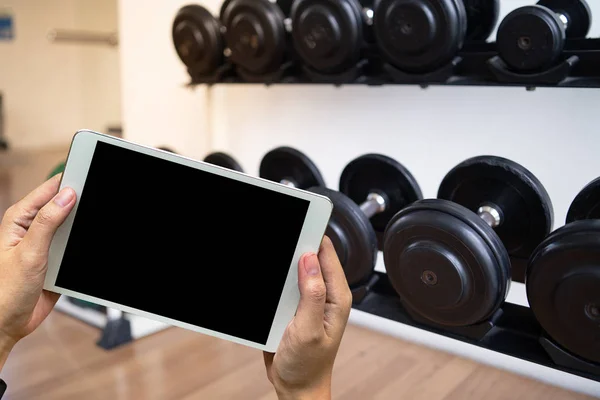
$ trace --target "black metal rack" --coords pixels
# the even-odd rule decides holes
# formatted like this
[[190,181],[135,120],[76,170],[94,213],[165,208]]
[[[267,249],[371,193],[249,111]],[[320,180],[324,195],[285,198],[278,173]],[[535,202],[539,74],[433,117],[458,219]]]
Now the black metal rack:
[[495,42],[468,42],[451,62],[438,70],[422,74],[414,74],[403,72],[381,61],[375,49],[371,49],[369,58],[361,60],[356,66],[336,75],[327,75],[308,70],[305,65],[295,60],[282,65],[279,70],[266,76],[254,76],[250,79],[237,71],[236,66],[226,61],[215,74],[208,76],[200,76],[192,70],[187,70],[191,78],[190,85],[238,84],[245,83],[273,85],[278,84],[374,85],[418,85],[425,87],[432,85],[457,86],[515,86],[529,88],[542,87],[600,88],[600,38],[568,39],[559,63],[550,69],[530,74],[523,74],[510,70],[498,55]]
[[422,319],[405,308],[390,283],[385,273],[376,272],[372,279],[363,287],[354,290],[355,298],[353,308],[373,315],[468,343],[477,346],[581,377],[600,382],[600,366],[586,361],[571,355],[545,336],[534,315],[530,308],[523,306],[506,302],[488,322],[475,326],[463,328],[451,328],[433,325]]

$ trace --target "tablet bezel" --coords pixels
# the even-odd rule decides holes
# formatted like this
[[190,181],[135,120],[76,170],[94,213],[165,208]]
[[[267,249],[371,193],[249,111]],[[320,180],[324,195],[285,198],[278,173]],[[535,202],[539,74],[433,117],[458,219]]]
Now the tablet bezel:
[[44,289],[71,297],[105,306],[174,326],[198,332],[269,352],[275,352],[287,326],[294,316],[299,302],[298,276],[297,271],[299,259],[304,254],[309,252],[316,253],[319,248],[333,208],[332,202],[326,197],[240,172],[231,170],[182,156],[90,130],[80,130],[74,135],[61,180],[60,187],[72,187],[80,199],[97,142],[100,141],[201,170],[309,201],[309,206],[306,216],[292,260],[267,341],[265,345],[137,309],[128,306],[56,286],[56,280],[72,226],[77,212],[79,201],[64,223],[60,226],[53,239],[50,249],[47,274],[45,280]]

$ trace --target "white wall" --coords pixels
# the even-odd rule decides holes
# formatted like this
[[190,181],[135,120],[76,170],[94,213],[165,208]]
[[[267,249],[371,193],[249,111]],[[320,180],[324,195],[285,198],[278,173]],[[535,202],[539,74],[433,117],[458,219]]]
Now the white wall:
[[[78,46],[81,59],[83,90],[83,126],[100,131],[104,133],[109,125],[121,125],[121,88],[120,55],[118,47],[98,46],[88,45],[86,46]],[[102,32],[118,32],[118,23],[117,4],[116,0],[73,0],[77,14],[77,24],[87,30]]]
[[125,139],[151,146],[168,145],[178,152],[190,157],[202,158],[210,147],[210,122],[207,118],[209,92],[204,88],[192,90],[185,87],[189,80],[186,70],[177,57],[171,38],[171,30],[173,19],[178,9],[188,2],[184,0],[146,0],[142,6],[139,0],[119,0],[119,20],[122,80],[123,123]]
[[57,145],[61,146],[68,145],[73,134],[77,129],[86,128],[104,131],[108,125],[120,123],[120,96],[118,52],[115,48],[74,44],[53,44],[47,40],[46,35],[50,29],[86,29],[113,32],[117,29],[116,0],[0,0],[0,9],[10,9],[14,16],[15,32],[15,41],[0,41],[0,90],[4,95],[6,135],[12,148],[34,148]]
[[[135,0],[120,0],[122,71],[125,133],[128,138],[139,141],[154,142],[163,138],[178,147],[185,145],[186,154],[199,158],[211,150],[224,150],[236,157],[248,173],[257,174],[261,156],[278,145],[290,145],[306,152],[320,166],[329,187],[337,188],[339,176],[345,164],[355,157],[368,152],[378,152],[394,157],[407,166],[417,178],[426,197],[435,197],[440,180],[455,165],[466,158],[486,154],[503,156],[521,163],[534,172],[545,185],[554,203],[557,228],[563,224],[570,202],[582,187],[600,174],[600,160],[597,156],[600,90],[544,89],[528,92],[524,88],[432,87],[426,90],[409,86],[363,87],[300,86],[224,85],[208,89],[201,87],[189,92],[181,88],[189,79],[172,46],[170,29],[175,13],[185,1],[151,0],[141,9]],[[518,6],[532,4],[527,0],[502,0],[501,17]],[[198,2],[218,14],[221,0],[206,0]],[[371,327],[388,331],[389,324],[376,318],[368,321]],[[518,360],[509,360],[504,367],[525,373],[517,367]],[[600,2],[590,2],[594,13],[600,16]],[[600,36],[600,24],[595,22],[591,36]],[[584,387],[575,378],[568,388]],[[554,375],[538,372],[554,382]],[[485,353],[481,353],[480,362],[490,359]],[[600,390],[597,385],[590,390]]]

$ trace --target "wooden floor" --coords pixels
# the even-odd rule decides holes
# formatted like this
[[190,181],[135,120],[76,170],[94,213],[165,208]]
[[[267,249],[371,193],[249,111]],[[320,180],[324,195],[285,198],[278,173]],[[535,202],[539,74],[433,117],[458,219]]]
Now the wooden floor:
[[[40,329],[17,345],[2,373],[9,386],[6,398],[10,400],[57,400],[86,399],[134,400],[254,399],[261,400],[276,399],[264,371],[262,355],[259,351],[178,328],[170,328],[112,351],[105,351],[95,345],[100,331],[70,317],[55,311]],[[352,325],[346,331],[335,366],[333,392],[336,399],[360,400],[379,399],[402,400],[464,400],[469,399],[502,400],[582,400],[588,398],[450,355],[412,344]]]
[[[264,370],[262,354],[258,351],[177,328],[170,328],[108,353],[94,345],[100,334],[98,330],[55,310],[38,331],[18,344],[0,375],[10,385],[5,400],[106,400],[161,400],[228,399],[261,400],[276,399]],[[591,399],[434,350],[409,343],[355,326],[348,326],[335,366],[333,391],[335,399],[378,400],[465,400],[469,399],[502,400],[579,400]],[[66,149],[32,154],[12,156],[0,155],[0,211],[38,185],[66,154]]]

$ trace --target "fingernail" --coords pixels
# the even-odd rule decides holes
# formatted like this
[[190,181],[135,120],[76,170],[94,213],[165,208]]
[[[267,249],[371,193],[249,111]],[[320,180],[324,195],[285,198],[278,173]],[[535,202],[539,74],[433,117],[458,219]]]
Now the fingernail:
[[319,271],[320,267],[317,255],[313,254],[311,255],[306,257],[304,261],[304,266],[306,271],[309,276],[315,276],[319,274]]
[[63,188],[55,198],[54,201],[58,206],[63,207],[71,203],[75,195],[73,189],[69,188]]

